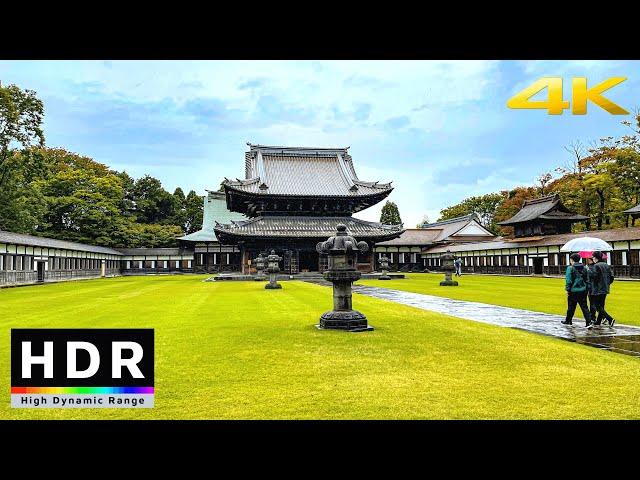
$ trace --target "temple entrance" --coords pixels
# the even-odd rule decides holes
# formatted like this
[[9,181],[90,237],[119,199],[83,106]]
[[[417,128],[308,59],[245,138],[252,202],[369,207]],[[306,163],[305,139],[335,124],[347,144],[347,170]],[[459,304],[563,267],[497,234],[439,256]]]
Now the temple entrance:
[[543,258],[532,258],[533,262],[534,274],[543,274]]
[[318,271],[319,265],[319,254],[314,251],[299,251],[299,271],[302,272],[307,271],[311,272],[311,271],[315,272]]

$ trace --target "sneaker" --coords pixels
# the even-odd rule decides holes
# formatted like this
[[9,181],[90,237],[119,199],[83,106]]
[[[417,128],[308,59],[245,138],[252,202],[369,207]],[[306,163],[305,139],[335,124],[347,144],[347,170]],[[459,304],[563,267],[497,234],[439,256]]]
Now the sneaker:
[[613,327],[616,321],[614,318],[611,318],[609,321],[610,328],[611,327]]
[[586,324],[585,327],[585,328],[590,329],[591,329],[595,326],[594,325],[593,323],[588,323],[590,324]]
[[571,320],[569,321],[565,321],[567,320],[563,321],[562,320],[561,324],[568,325],[572,325],[572,321]]

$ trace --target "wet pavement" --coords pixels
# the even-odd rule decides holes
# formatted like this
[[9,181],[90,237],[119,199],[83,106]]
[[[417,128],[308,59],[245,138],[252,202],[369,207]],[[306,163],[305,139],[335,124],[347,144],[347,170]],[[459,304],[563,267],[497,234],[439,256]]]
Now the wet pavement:
[[[575,318],[572,326],[560,324],[564,316],[468,301],[457,300],[436,296],[414,293],[374,286],[354,285],[352,290],[357,293],[455,317],[505,327],[518,329],[563,339],[619,353],[640,357],[640,327],[616,324],[612,327],[601,325],[588,330],[584,325],[584,320]],[[313,283],[330,286],[330,282],[314,281]]]

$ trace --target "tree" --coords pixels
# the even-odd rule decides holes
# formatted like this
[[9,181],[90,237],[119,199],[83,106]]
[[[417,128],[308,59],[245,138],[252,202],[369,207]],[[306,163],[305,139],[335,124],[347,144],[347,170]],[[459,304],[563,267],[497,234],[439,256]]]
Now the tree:
[[204,205],[202,196],[197,195],[195,191],[191,190],[188,194],[185,200],[185,221],[183,225],[185,233],[192,233],[201,229],[203,222],[203,213]]
[[387,200],[381,211],[380,223],[387,225],[397,225],[402,224],[402,222],[398,208],[396,204]]
[[546,188],[549,183],[553,180],[553,176],[550,172],[546,172],[542,174],[536,179],[537,182],[540,186],[540,195],[542,196],[546,195],[548,191],[547,190]]
[[41,126],[43,121],[44,109],[42,101],[37,98],[35,92],[30,90],[22,90],[13,84],[6,87],[0,86],[0,189],[3,187],[10,169],[10,160],[12,145],[17,145],[24,149],[28,148],[34,145],[43,146],[45,139]]
[[144,223],[160,223],[170,219],[174,216],[176,205],[175,198],[163,188],[161,182],[148,174],[136,181],[133,190],[133,200],[135,207],[135,212],[138,220]]
[[[493,220],[498,228],[497,223],[508,219],[514,216],[522,207],[526,200],[533,199],[538,197],[538,188],[530,186],[532,187],[517,187],[509,191],[504,191],[500,193],[505,197],[501,204],[496,208]],[[503,235],[510,235],[514,232],[512,227],[499,227],[498,232]]]
[[424,228],[424,226],[430,223],[430,221],[428,215],[424,214],[426,215],[423,215],[422,220],[416,226],[416,228]]

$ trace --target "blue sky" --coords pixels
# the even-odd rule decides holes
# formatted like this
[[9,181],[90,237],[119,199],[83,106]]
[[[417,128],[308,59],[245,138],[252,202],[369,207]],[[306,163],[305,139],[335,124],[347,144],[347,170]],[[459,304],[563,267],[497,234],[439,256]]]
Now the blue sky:
[[[591,103],[586,116],[550,115],[541,110],[510,110],[506,106],[507,99],[542,76],[562,76],[565,80],[565,100],[570,98],[571,76],[586,76],[591,87],[611,76],[629,77],[604,95],[631,112],[640,106],[640,61],[48,61],[0,61],[0,82],[35,90],[45,103],[45,133],[48,146],[63,147],[138,177],[148,173],[160,179],[170,192],[177,186],[204,194],[206,189],[217,189],[223,177],[243,177],[245,142],[299,146],[349,147],[361,180],[393,181],[396,188],[389,198],[398,204],[405,226],[414,227],[425,214],[435,222],[441,209],[467,197],[531,183],[541,173],[564,163],[569,157],[563,147],[578,140],[587,145],[601,137],[624,134],[628,129],[619,123],[630,116],[613,116]],[[361,218],[378,221],[381,204],[356,215]]]

